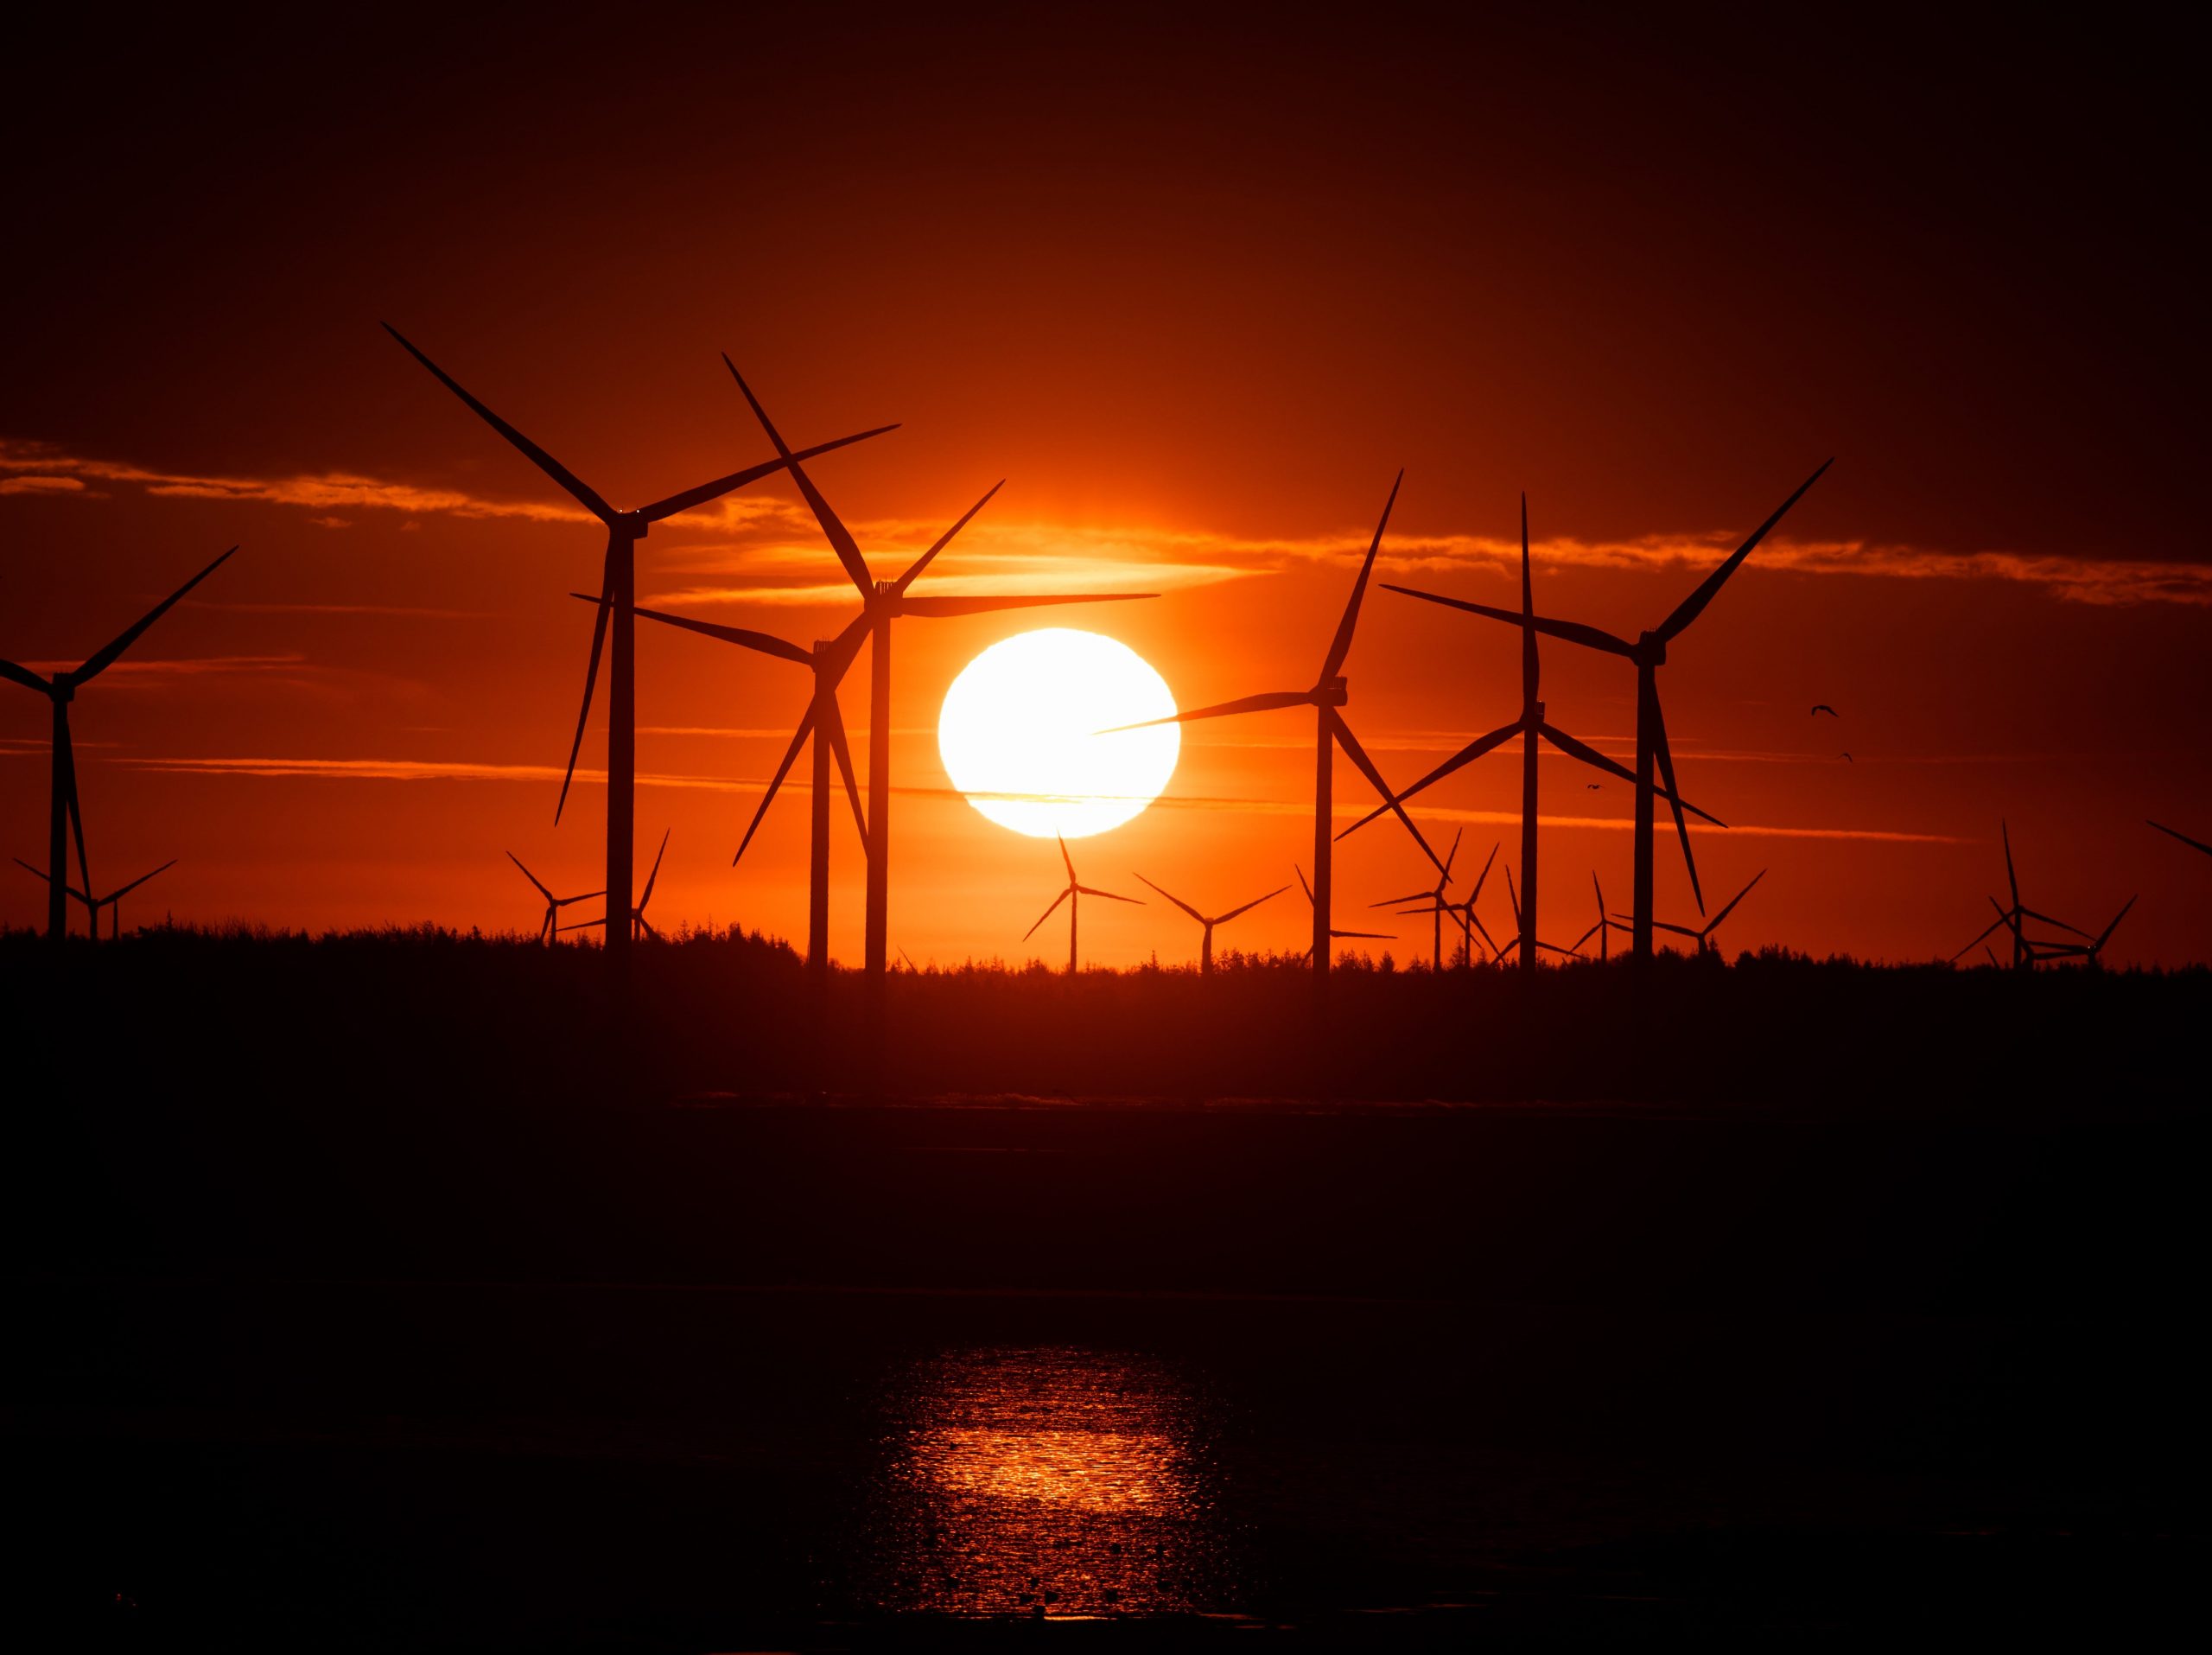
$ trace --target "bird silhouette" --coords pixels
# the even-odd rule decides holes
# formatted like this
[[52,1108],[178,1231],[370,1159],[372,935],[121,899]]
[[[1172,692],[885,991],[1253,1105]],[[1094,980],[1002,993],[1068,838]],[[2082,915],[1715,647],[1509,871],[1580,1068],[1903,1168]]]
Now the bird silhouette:
[[1855,762],[1851,753],[1845,751],[1840,754],[1847,762]]
[[1840,717],[1833,707],[1826,703],[1817,703],[1811,708],[1809,716],[1817,716],[1824,712],[1833,717]]

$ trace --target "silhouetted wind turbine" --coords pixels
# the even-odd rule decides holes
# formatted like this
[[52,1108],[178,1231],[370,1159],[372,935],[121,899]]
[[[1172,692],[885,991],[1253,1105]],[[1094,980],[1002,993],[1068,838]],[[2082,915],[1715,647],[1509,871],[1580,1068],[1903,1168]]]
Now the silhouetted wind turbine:
[[[1326,934],[1326,940],[1359,939],[1396,940],[1395,933],[1376,933],[1330,927]],[[1301,865],[1294,864],[1300,884],[1312,909],[1318,914],[1322,909],[1316,901],[1314,888],[1307,882]],[[1322,945],[1322,939],[1317,938],[1315,945]]]
[[[1764,869],[1700,929],[1655,921],[1656,928],[1694,939],[1699,955],[1719,953],[1713,939],[1719,927],[1732,910],[1764,877]],[[1617,921],[1625,917],[1614,915]]]
[[[1396,806],[1518,734],[1522,737],[1522,888],[1527,895],[1516,898],[1521,962],[1525,971],[1535,971],[1539,944],[1535,935],[1539,823],[1538,780],[1539,738],[1570,756],[1626,781],[1637,782],[1637,775],[1548,722],[1541,692],[1541,671],[1537,634],[1540,630],[1534,610],[1525,493],[1521,501],[1522,608],[1514,619],[1521,626],[1523,700],[1520,715],[1513,722],[1473,741],[1390,802]],[[1388,589],[1484,614],[1508,614],[1386,583]],[[1705,812],[1675,799],[1670,767],[1665,793],[1679,812],[1685,807],[1717,825],[1725,825]],[[1347,834],[1375,819],[1377,811],[1345,831]]]
[[1081,885],[1078,882],[1063,837],[1056,836],[1070,882],[1024,935],[1022,940],[1026,942],[1064,901],[1070,905],[1070,939],[1069,975],[1074,977],[1078,970],[1077,913],[1080,895],[1087,894],[1141,906],[1144,905],[1141,899],[1133,899]]
[[1523,904],[1516,889],[1510,866],[1504,870],[1509,896],[1516,925],[1516,949],[1517,958],[1533,958],[1535,951],[1548,952],[1568,957],[1579,957],[1580,943],[1570,948],[1541,940],[1534,936],[1532,911]]
[[2086,944],[2038,942],[2033,945],[2037,961],[2077,958],[2089,969],[2100,968],[2101,952],[2120,924],[2132,908],[2137,897],[2132,896],[2101,933]]
[[1218,915],[1208,916],[1140,874],[1135,876],[1202,925],[1201,975],[1211,975],[1213,971],[1212,940],[1215,928],[1266,902],[1289,888],[1281,888]]
[[573,903],[604,896],[604,891],[597,891],[565,897],[556,897],[511,850],[505,853],[524,875],[546,901],[547,906],[537,937],[539,942],[550,945],[557,928],[560,909]]
[[1602,964],[1609,960],[1609,937],[1611,929],[1618,928],[1632,931],[1632,926],[1612,918],[1606,911],[1601,886],[1593,869],[1592,881],[1596,899],[1598,919],[1592,927],[1582,934],[1574,945],[1573,951],[1578,952],[1591,936],[1597,935],[1600,942],[1600,959]]
[[1351,648],[1362,602],[1403,474],[1402,469],[1394,483],[1340,621],[1312,689],[1263,693],[1117,729],[1135,729],[1299,706],[1313,706],[1317,716],[1314,852],[1317,865],[1314,883],[1313,961],[1317,977],[1325,977],[1328,970],[1332,860],[1332,761],[1334,748],[1339,746],[1395,814],[1432,863],[1441,867],[1432,849],[1392,795],[1385,780],[1354,735],[1340,710],[1348,702],[1348,683],[1343,670]]
[[2164,825],[2145,818],[2148,825],[2203,854],[2212,856],[2212,846],[2189,837]]
[[[173,858],[155,869],[103,896],[91,897],[73,885],[67,888],[67,895],[79,901],[87,910],[88,937],[96,940],[98,915],[102,907],[109,908],[111,917],[111,940],[119,939],[119,901],[122,897],[175,865],[177,859]],[[43,882],[52,883],[47,873],[18,858],[12,858],[18,865]]]
[[238,550],[235,544],[74,670],[56,671],[49,679],[12,661],[0,660],[0,676],[48,696],[52,707],[49,813],[48,934],[57,944],[66,936],[67,890],[66,869],[68,837],[73,829],[84,891],[92,891],[67,710],[77,690],[105,671],[149,627]]
[[643,892],[638,902],[629,912],[632,923],[627,928],[607,927],[606,916],[557,927],[561,932],[606,926],[609,936],[615,935],[620,929],[627,929],[634,937],[640,933],[657,941],[666,940],[645,916],[645,910],[652,894],[661,862],[665,851],[671,830],[664,830],[664,837]]
[[2000,822],[2011,901],[2009,908],[1989,899],[1999,917],[1952,958],[1954,962],[2001,926],[2008,930],[2013,941],[2012,963],[2015,970],[2031,969],[2040,957],[2072,946],[2061,941],[2029,938],[2024,926],[2028,919],[2066,931],[2087,942],[2093,939],[2090,933],[2068,923],[2025,907],[2021,901],[2016,869],[2009,842],[2009,824]]
[[869,835],[836,691],[867,635],[868,621],[865,614],[847,627],[835,641],[816,640],[810,651],[772,635],[640,608],[635,611],[639,616],[807,666],[812,677],[812,695],[785,754],[768,785],[731,863],[741,860],[802,748],[812,740],[807,967],[817,987],[826,984],[829,975],[830,761],[834,754],[864,849]]
[[803,468],[807,454],[792,454],[727,353],[722,360],[772,442],[788,462],[791,475],[862,601],[862,612],[853,625],[865,632],[871,644],[869,786],[866,831],[868,845],[864,970],[879,984],[887,968],[891,726],[890,698],[891,622],[899,617],[953,617],[1016,608],[1154,597],[1152,593],[912,597],[907,589],[957,532],[1004,484],[996,484],[894,582],[875,580],[854,538]]
[[[1394,586],[1389,589],[1551,635],[1630,660],[1637,671],[1637,755],[1634,856],[1633,954],[1640,960],[1650,958],[1653,905],[1653,843],[1656,797],[1669,798],[1700,914],[1705,908],[1688,840],[1656,687],[1656,671],[1668,659],[1668,646],[1698,618],[1742,562],[1834,462],[1832,459],[1818,468],[1654,630],[1643,632],[1634,644],[1595,627],[1531,615],[1528,607],[1525,576],[1522,614]],[[1654,762],[1665,786],[1654,785]]]
[[[1400,918],[1424,913],[1430,914],[1433,921],[1433,969],[1440,972],[1442,969],[1441,923],[1446,913],[1459,916],[1460,906],[1448,902],[1446,894],[1451,881],[1452,866],[1464,834],[1464,828],[1456,831],[1450,850],[1439,868],[1440,878],[1434,888],[1370,904],[1370,907],[1390,907],[1400,910]],[[1401,906],[1408,903],[1424,903],[1423,907],[1406,910]],[[1482,882],[1478,879],[1474,893],[1478,895]],[[1467,906],[1471,914],[1473,896],[1469,897]],[[1497,849],[1494,846],[1491,858],[1494,862]],[[1461,920],[1463,933],[1466,929],[1466,921]],[[1484,876],[1490,871],[1486,863]]]
[[[795,463],[787,451],[776,460],[735,472],[634,510],[620,512],[554,458],[461,386],[389,323],[385,329],[440,382],[607,527],[608,540],[603,559],[601,600],[594,630],[582,707],[555,816],[558,823],[573,777],[611,624],[613,644],[610,668],[606,882],[610,904],[618,911],[629,911],[633,853],[635,758],[634,655],[635,548],[653,524],[727,494]],[[609,927],[607,939],[609,965],[619,974],[626,964],[630,936],[622,927]],[[806,449],[798,457],[810,458],[898,428],[888,424]]]

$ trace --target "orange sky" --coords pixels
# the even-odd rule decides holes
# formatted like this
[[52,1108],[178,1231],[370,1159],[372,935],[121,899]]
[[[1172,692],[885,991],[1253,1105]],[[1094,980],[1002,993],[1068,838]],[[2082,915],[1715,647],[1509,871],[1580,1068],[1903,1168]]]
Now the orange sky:
[[[2008,817],[2034,906],[2094,926],[2139,890],[2113,958],[2170,962],[2206,956],[2212,873],[2140,818],[2212,837],[2206,652],[2212,572],[2199,526],[2202,251],[2166,187],[2202,156],[2152,48],[2124,63],[2072,39],[1667,37],[1599,22],[1252,36],[1132,18],[1065,35],[1007,19],[646,41],[444,23],[383,40],[154,39],[121,64],[80,37],[43,40],[44,93],[5,117],[23,189],[0,383],[0,655],[73,665],[232,541],[243,551],[79,700],[74,717],[96,883],[179,856],[131,919],[535,926],[510,848],[558,887],[596,885],[600,794],[550,821],[582,665],[601,536],[376,328],[386,317],[620,505],[665,493],[768,454],[714,353],[729,349],[789,434],[811,441],[891,419],[901,431],[818,463],[817,477],[887,572],[1003,474],[1008,486],[930,577],[942,585],[1160,589],[1152,604],[901,625],[892,940],[918,959],[1007,954],[1060,882],[1052,847],[995,829],[943,788],[934,714],[958,666],[995,638],[1046,621],[1110,631],[1155,663],[1185,705],[1311,682],[1391,474],[1408,470],[1378,576],[1509,604],[1516,491],[1529,491],[1539,608],[1630,633],[1655,622],[1822,457],[1838,463],[1678,647],[1662,682],[1686,792],[1734,825],[1696,839],[1711,896],[1771,869],[1726,940],[1925,958],[1980,929]],[[799,673],[693,638],[641,638],[639,840],[674,829],[656,917],[803,927],[804,797],[779,805],[740,870],[728,856],[805,697]],[[1135,893],[1136,871],[1211,909],[1280,885],[1310,850],[1311,719],[1287,711],[1193,730],[1168,801],[1076,851],[1085,882]],[[1509,633],[1376,592],[1351,660],[1352,723],[1396,781],[1513,714],[1518,662]],[[641,548],[641,598],[808,641],[849,614],[834,559],[782,480],[657,529]],[[1548,761],[1544,934],[1582,930],[1592,870],[1625,902],[1629,794]],[[46,707],[12,687],[0,700],[0,852],[43,859]],[[1544,660],[1553,721],[1626,758],[1634,708],[1626,666],[1553,645]],[[1518,766],[1501,755],[1430,796],[1423,820],[1512,846]],[[1186,958],[1196,928],[1160,905],[1085,911],[1089,958]],[[1339,861],[1342,911],[1422,882],[1415,850],[1378,824]],[[1295,892],[1222,933],[1224,945],[1300,945]],[[836,945],[857,955],[860,859],[840,824]],[[41,889],[10,869],[0,921],[35,923]],[[1683,917],[1688,887],[1662,842],[1660,917]],[[1339,766],[1347,810],[1372,801]]]

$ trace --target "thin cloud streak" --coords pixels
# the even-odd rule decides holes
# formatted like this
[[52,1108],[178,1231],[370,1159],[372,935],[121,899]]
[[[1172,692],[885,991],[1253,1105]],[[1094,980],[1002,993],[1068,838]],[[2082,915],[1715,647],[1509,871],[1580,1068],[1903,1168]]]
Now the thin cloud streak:
[[[1363,553],[1368,530],[1310,537],[1260,538],[1208,530],[978,521],[932,575],[932,589],[952,595],[973,589],[963,583],[1016,577],[1079,583],[1135,578],[1154,589],[1178,590],[1267,573],[1302,563],[1350,563]],[[154,496],[302,506],[328,518],[343,510],[568,524],[593,520],[569,503],[495,499],[340,471],[270,479],[176,473],[70,454],[54,444],[0,438],[0,494],[105,499],[91,483],[124,484]],[[1960,551],[1857,540],[1799,541],[1777,535],[1763,544],[1753,565],[1763,571],[1901,579],[1992,580],[2042,587],[2063,601],[2103,606],[2163,603],[2212,606],[2212,563],[2163,563],[2090,555],[2025,554],[2001,549]],[[670,522],[664,530],[762,538],[673,551],[669,565],[681,573],[741,575],[760,584],[698,583],[658,593],[654,603],[816,605],[844,601],[845,587],[817,578],[825,555],[797,505],[772,495],[728,496]],[[1711,569],[1733,548],[1738,530],[1657,533],[1610,541],[1555,538],[1534,543],[1535,555],[1552,566],[1656,570]],[[1471,533],[1408,534],[1391,535],[1384,563],[1397,574],[1510,570],[1518,561],[1519,542]],[[853,524],[862,543],[889,563],[916,556],[944,526],[934,519],[893,518]]]

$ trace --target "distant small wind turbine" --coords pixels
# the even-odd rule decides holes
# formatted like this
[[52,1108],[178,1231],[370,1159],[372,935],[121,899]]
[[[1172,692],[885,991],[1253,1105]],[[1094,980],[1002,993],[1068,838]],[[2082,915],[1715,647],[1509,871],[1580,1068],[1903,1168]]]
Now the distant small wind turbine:
[[1600,884],[1593,869],[1592,879],[1598,916],[1596,922],[1578,939],[1571,952],[1578,952],[1592,935],[1598,936],[1600,943],[1600,959],[1603,964],[1609,960],[1609,939],[1611,929],[1620,929],[1632,933],[1632,926],[1611,917],[1607,912]]
[[[177,859],[174,858],[104,896],[88,897],[85,892],[73,886],[67,887],[67,895],[81,903],[87,911],[88,937],[97,940],[99,912],[103,907],[109,909],[111,919],[111,940],[119,939],[119,902],[121,898],[175,864]],[[11,858],[21,867],[43,882],[51,883],[47,873],[18,858]]]
[[1079,900],[1081,895],[1087,894],[1141,906],[1144,905],[1141,899],[1130,898],[1081,885],[1077,880],[1064,837],[1055,835],[1068,876],[1068,884],[1024,935],[1022,940],[1026,942],[1064,901],[1070,906],[1070,952],[1068,972],[1071,977],[1077,975],[1079,967],[1077,926]]
[[[806,460],[897,429],[896,425],[882,426],[791,454],[779,448],[778,459],[721,477],[634,510],[619,511],[552,456],[474,397],[387,322],[385,330],[444,386],[607,527],[608,539],[603,558],[601,604],[594,626],[579,720],[556,810],[557,824],[574,774],[610,628],[613,638],[610,669],[605,885],[616,911],[628,911],[633,875],[635,767],[634,625],[636,544],[654,525]],[[631,937],[622,927],[612,927],[607,935],[608,965],[619,976],[626,964]]]
[[2090,933],[2056,918],[2026,907],[2021,901],[2018,880],[2009,840],[2009,824],[1999,822],[2012,905],[2007,907],[1988,899],[1998,917],[1951,958],[1955,962],[2001,926],[2010,933],[2012,941],[2012,964],[2015,970],[2030,970],[2043,958],[2056,958],[2076,949],[2077,945],[2061,939],[2029,937],[2024,924],[2030,920],[2065,931],[2083,943],[2095,940]]
[[505,853],[529,882],[546,901],[547,906],[537,937],[540,943],[550,945],[558,926],[560,910],[568,905],[604,896],[604,891],[596,891],[565,897],[556,897],[511,850]]
[[[1758,883],[1764,878],[1765,869],[1762,870],[1701,928],[1694,928],[1654,920],[1656,928],[1694,939],[1698,955],[1717,955],[1719,952],[1713,939],[1720,925]],[[1618,921],[1626,922],[1629,917],[1616,914],[1612,917]]]
[[1544,941],[1534,936],[1533,918],[1523,907],[1514,882],[1510,865],[1504,870],[1509,897],[1516,923],[1513,951],[1501,951],[1498,958],[1503,958],[1504,952],[1515,952],[1517,958],[1528,958],[1535,957],[1528,951],[1548,952],[1567,957],[1579,957],[1580,943],[1568,948]]
[[[645,909],[650,901],[671,832],[664,829],[664,837],[643,892],[637,903],[630,911],[631,926],[627,929],[634,938],[648,937],[656,941],[665,941],[664,937],[645,918]],[[579,930],[607,926],[606,915],[599,918],[558,927],[561,931]],[[608,926],[608,935],[615,934],[618,928]]]
[[2086,944],[2041,943],[2035,945],[2036,957],[2039,961],[2079,958],[2086,967],[2094,970],[2101,966],[2102,951],[2138,898],[2131,896],[2117,915],[2096,938]]
[[49,679],[11,661],[0,660],[0,676],[47,696],[53,710],[50,754],[48,936],[58,945],[67,931],[67,852],[70,831],[73,829],[80,878],[85,892],[92,890],[67,712],[77,690],[113,664],[149,627],[238,550],[235,544],[73,671],[57,671]]
[[1450,916],[1462,931],[1464,958],[1471,964],[1471,939],[1479,933],[1494,959],[1499,956],[1499,950],[1474,910],[1502,846],[1496,843],[1466,899],[1455,904],[1446,898],[1442,882],[1432,893],[1419,893],[1396,901],[1417,901],[1421,906],[1396,909],[1397,917],[1413,917],[1426,913],[1433,915],[1433,927],[1440,932],[1442,917]]
[[1269,901],[1289,888],[1282,887],[1218,915],[1207,916],[1139,873],[1138,878],[1202,926],[1201,975],[1211,975],[1213,971],[1212,939],[1215,928]]
[[1409,913],[1429,913],[1433,921],[1433,969],[1439,971],[1442,970],[1441,926],[1445,914],[1455,912],[1455,906],[1447,901],[1446,893],[1451,882],[1452,866],[1464,836],[1464,828],[1456,831],[1450,849],[1438,869],[1440,876],[1435,887],[1370,904],[1370,907],[1402,908],[1407,903],[1421,903],[1427,906],[1406,912]]
[[[1395,940],[1395,933],[1376,933],[1333,928],[1328,929],[1327,935],[1329,940],[1357,939]],[[1316,902],[1313,887],[1307,881],[1301,865],[1294,864],[1300,884],[1311,909],[1318,914],[1321,911]]]

